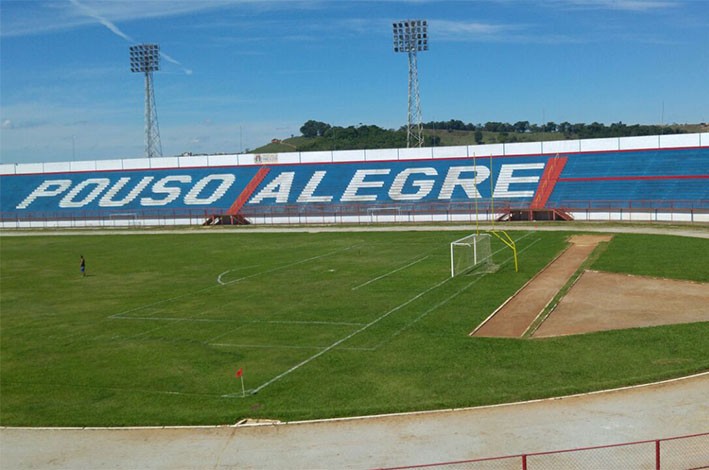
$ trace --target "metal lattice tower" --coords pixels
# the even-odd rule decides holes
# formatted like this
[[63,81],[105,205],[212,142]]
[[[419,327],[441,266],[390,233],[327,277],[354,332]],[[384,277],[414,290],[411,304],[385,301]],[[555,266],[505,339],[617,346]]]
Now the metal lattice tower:
[[407,131],[407,147],[422,147],[424,142],[422,127],[422,121],[417,66],[417,52],[428,51],[427,20],[405,20],[393,23],[393,42],[394,52],[407,52],[409,69],[408,78],[408,108]]
[[159,70],[159,46],[156,44],[139,44],[141,45],[130,46],[130,60],[131,72],[140,72],[145,74],[145,153],[148,158],[158,157],[162,157],[162,150],[155,101],[153,83],[153,72]]

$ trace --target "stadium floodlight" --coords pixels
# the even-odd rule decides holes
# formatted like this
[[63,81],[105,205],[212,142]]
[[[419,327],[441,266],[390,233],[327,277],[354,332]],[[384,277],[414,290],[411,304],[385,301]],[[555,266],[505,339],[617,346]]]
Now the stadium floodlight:
[[138,44],[140,45],[130,46],[130,62],[131,72],[144,73],[145,77],[145,153],[148,158],[158,157],[162,156],[162,152],[155,101],[153,83],[153,72],[159,70],[159,46],[156,44]]
[[422,121],[418,80],[417,61],[417,53],[428,50],[427,20],[405,20],[393,23],[393,42],[394,52],[407,53],[409,69],[408,80],[408,106],[407,129],[407,147],[422,147],[424,142],[422,128]]

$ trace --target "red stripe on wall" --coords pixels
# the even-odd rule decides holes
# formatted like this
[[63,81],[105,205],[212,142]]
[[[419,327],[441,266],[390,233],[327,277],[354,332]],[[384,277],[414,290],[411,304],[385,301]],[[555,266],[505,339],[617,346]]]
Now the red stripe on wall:
[[237,198],[227,212],[227,215],[237,215],[240,210],[251,196],[260,183],[264,180],[270,169],[267,167],[261,167]]
[[567,178],[559,178],[558,182],[581,182],[604,181],[622,181],[645,180],[671,180],[675,179],[679,180],[696,179],[709,179],[709,175],[667,175],[661,176],[657,175],[655,176],[629,176],[607,177],[589,177]]
[[530,209],[534,210],[543,208],[546,204],[553,191],[561,173],[568,159],[567,157],[554,157],[556,158],[549,159],[541,178],[534,197],[531,204]]

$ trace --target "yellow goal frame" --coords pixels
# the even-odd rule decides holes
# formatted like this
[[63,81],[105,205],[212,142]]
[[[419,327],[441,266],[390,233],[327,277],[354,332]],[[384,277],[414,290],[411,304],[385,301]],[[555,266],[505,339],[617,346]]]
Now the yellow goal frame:
[[485,231],[491,234],[503,242],[507,247],[511,249],[513,253],[515,272],[518,272],[518,261],[517,250],[516,245],[513,239],[504,231],[492,229],[492,230]]

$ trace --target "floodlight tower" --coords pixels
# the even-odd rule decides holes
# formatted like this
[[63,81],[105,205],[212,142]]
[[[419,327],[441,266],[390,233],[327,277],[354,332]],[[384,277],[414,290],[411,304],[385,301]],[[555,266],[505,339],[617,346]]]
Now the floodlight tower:
[[130,60],[131,72],[139,72],[145,74],[145,149],[146,158],[162,157],[162,152],[155,101],[153,83],[153,72],[159,70],[159,46],[156,44],[138,44],[140,45],[130,46]]
[[405,20],[393,23],[393,42],[394,52],[404,52],[408,54],[409,71],[408,76],[408,112],[407,135],[407,147],[422,147],[424,142],[422,127],[422,121],[417,66],[417,52],[428,51],[427,20]]

